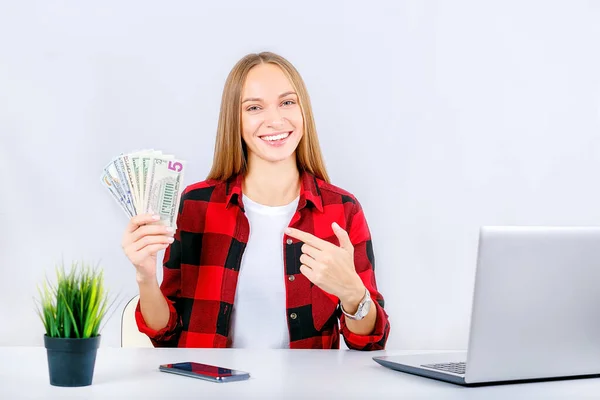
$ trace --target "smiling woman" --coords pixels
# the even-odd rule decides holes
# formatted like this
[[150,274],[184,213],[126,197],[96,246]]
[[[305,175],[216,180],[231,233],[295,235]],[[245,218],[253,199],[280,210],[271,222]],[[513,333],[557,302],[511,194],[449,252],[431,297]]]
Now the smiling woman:
[[[308,94],[301,76],[290,62],[277,54],[266,52],[244,56],[234,67],[227,78],[222,97],[213,165],[206,180],[188,186],[183,193],[175,233],[154,224],[151,214],[132,218],[123,236],[123,249],[136,268],[140,297],[135,317],[140,331],[148,335],[155,346],[285,348],[339,348],[341,335],[350,349],[379,350],[384,348],[391,330],[383,298],[377,288],[374,270],[375,264],[370,232],[360,203],[352,194],[330,183],[321,153]],[[166,248],[163,263],[163,280],[159,287],[156,275],[156,252]]]

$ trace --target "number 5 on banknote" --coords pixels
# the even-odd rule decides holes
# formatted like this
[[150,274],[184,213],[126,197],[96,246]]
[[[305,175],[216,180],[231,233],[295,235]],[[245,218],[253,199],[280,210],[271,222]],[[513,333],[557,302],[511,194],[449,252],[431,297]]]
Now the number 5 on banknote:
[[169,161],[168,165],[168,169],[178,172],[180,172],[183,170],[183,166],[181,162],[177,162]]

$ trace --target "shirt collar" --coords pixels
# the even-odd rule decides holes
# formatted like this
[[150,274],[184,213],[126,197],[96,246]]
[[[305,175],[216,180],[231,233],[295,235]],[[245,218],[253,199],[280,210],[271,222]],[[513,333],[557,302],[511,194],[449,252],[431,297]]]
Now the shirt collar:
[[[303,209],[310,202],[318,211],[323,212],[323,204],[320,189],[316,177],[312,174],[306,171],[302,171],[300,174],[300,180],[301,184],[299,201],[298,206],[298,210]],[[229,208],[233,204],[237,204],[243,211],[244,208],[241,197],[242,197],[242,190],[243,174],[236,174],[226,181],[226,208]]]

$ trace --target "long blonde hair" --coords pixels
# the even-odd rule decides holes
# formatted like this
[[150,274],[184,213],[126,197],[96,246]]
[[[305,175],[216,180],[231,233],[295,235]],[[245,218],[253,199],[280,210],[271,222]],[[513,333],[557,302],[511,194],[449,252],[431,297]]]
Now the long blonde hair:
[[324,181],[329,182],[328,176],[318,140],[310,99],[303,80],[293,65],[283,57],[271,52],[263,52],[256,54],[249,54],[242,58],[233,68],[227,77],[222,96],[212,168],[206,179],[226,180],[235,175],[247,172],[247,153],[246,146],[242,138],[241,115],[241,99],[243,86],[249,72],[254,66],[265,63],[278,65],[290,81],[298,96],[303,118],[304,131],[296,152],[296,160],[299,171],[308,171]]

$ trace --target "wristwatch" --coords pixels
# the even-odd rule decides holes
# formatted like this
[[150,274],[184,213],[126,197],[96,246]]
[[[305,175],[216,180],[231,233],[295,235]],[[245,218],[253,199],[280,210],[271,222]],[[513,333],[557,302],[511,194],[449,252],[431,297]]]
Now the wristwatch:
[[354,320],[361,320],[366,317],[370,310],[371,305],[372,301],[368,289],[365,289],[365,295],[359,304],[356,313],[353,315],[346,312],[340,302],[340,308],[344,315],[348,318]]

